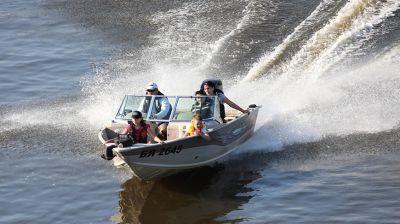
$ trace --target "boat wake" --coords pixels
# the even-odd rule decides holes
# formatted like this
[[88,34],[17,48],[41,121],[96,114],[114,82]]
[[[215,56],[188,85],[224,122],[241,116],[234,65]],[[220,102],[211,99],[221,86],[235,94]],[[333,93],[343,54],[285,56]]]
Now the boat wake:
[[[347,3],[337,14],[334,18],[329,21],[326,25],[316,32],[313,35],[301,48],[298,52],[291,52],[287,50],[291,45],[300,41],[309,26],[312,26],[315,21],[325,17],[329,12],[328,8],[332,8],[332,1],[323,1],[310,16],[299,25],[292,34],[287,37],[273,52],[267,54],[260,59],[258,63],[253,66],[243,80],[246,81],[254,80],[270,73],[274,75],[301,74],[307,74],[315,70],[322,74],[332,67],[337,66],[341,59],[350,55],[357,49],[361,48],[365,49],[364,44],[369,40],[377,35],[382,35],[379,25],[389,17],[393,16],[393,12],[399,9],[400,5],[399,1],[386,1],[386,2],[362,0],[354,0]],[[269,71],[274,67],[282,67],[274,71]],[[295,54],[290,60],[290,54]]]
[[[25,134],[24,128],[35,128],[39,132],[31,132],[27,142],[33,139],[32,147],[45,144],[52,145],[61,142],[75,150],[83,139],[89,150],[95,150],[97,144],[94,136],[114,114],[122,97],[127,93],[143,95],[144,87],[150,81],[156,81],[163,92],[169,95],[192,95],[203,79],[217,76],[225,82],[224,90],[228,97],[242,106],[254,103],[264,106],[259,113],[257,130],[253,138],[241,148],[250,149],[278,149],[291,144],[318,141],[328,136],[340,136],[364,132],[374,133],[398,128],[400,119],[400,78],[398,74],[400,62],[399,18],[400,1],[394,0],[308,1],[302,2],[309,8],[300,16],[288,18],[280,13],[294,7],[287,2],[261,3],[254,1],[213,2],[204,0],[184,3],[169,3],[164,10],[145,4],[141,7],[149,8],[149,14],[142,18],[141,12],[133,13],[122,3],[115,3],[116,11],[103,18],[95,15],[106,12],[107,7],[94,2],[70,1],[64,2],[65,13],[89,27],[93,26],[102,32],[111,32],[101,38],[120,36],[124,39],[112,57],[93,64],[91,74],[82,78],[79,96],[65,98],[49,103],[34,103],[20,107],[0,108],[2,118],[0,122],[1,146],[8,147],[11,143],[18,147],[14,136]],[[103,21],[111,18],[124,24],[109,30],[110,23]],[[227,11],[236,13],[219,16]],[[140,30],[144,36],[135,36]],[[131,14],[129,21],[124,17]],[[111,38],[109,42],[114,43],[115,38]]]

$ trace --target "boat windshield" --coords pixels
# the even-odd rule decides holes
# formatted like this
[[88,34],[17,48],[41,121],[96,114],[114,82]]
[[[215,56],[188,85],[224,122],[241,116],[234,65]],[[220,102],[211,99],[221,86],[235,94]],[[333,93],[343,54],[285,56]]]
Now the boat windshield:
[[[150,121],[162,122],[179,121],[190,121],[193,115],[198,114],[205,120],[210,120],[214,119],[217,98],[213,96],[212,97],[204,96],[199,97],[191,96],[142,96],[126,95],[123,100],[119,109],[115,117],[117,119],[130,120],[132,116],[132,111],[141,111],[144,119]],[[169,107],[165,106],[169,104]]]
[[213,97],[209,97],[204,96],[200,97],[179,97],[174,111],[174,115],[171,120],[180,121],[189,121],[192,119],[193,115],[198,114],[202,117],[203,120],[207,120],[212,119],[214,118],[215,100],[217,98]]

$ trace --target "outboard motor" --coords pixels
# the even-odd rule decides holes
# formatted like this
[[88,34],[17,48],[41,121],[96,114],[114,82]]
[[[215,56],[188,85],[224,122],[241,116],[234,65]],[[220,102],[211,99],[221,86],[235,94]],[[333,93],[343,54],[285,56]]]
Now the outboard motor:
[[255,104],[250,104],[248,107],[248,109],[253,109],[257,107],[257,105]]
[[112,160],[115,156],[113,152],[113,148],[118,147],[115,145],[108,145],[110,146],[106,146],[105,149],[105,153],[101,155],[102,158],[108,160]]

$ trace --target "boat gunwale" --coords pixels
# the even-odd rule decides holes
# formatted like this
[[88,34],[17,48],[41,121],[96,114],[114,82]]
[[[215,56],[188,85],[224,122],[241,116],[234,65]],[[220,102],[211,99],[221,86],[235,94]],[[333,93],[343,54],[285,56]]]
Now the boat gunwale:
[[[182,141],[189,141],[193,139],[200,138],[202,137],[198,136],[186,136],[188,137],[184,137],[171,140],[164,141],[164,143],[155,143],[151,144],[139,143],[133,145],[133,146],[122,148],[115,148],[120,152],[125,152],[139,149],[157,147],[162,146],[164,147]],[[208,134],[211,135],[221,129],[226,128],[233,125],[234,123],[238,122],[248,116],[252,115],[250,114],[245,113],[240,115],[235,119],[227,123],[223,123],[219,125],[214,128],[209,130]],[[260,107],[258,106],[257,107],[251,110],[250,112],[251,114],[254,110],[258,110]],[[205,143],[209,142],[205,140],[204,140]],[[204,144],[207,145],[211,145],[213,144]],[[183,121],[178,121],[181,122]]]

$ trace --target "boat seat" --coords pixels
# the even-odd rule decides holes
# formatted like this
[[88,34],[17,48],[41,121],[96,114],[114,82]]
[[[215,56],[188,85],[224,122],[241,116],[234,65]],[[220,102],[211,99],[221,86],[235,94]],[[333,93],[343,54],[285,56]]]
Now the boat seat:
[[[192,122],[186,121],[188,122],[170,122],[168,126],[167,127],[167,140],[172,140],[184,137],[185,131],[186,133],[186,129],[190,124]],[[209,131],[221,124],[217,121],[213,120],[206,120],[205,122],[207,130]]]
[[172,140],[184,137],[184,135],[186,131],[186,126],[187,128],[190,124],[189,120],[188,122],[170,122],[168,126],[167,127],[167,140]]
[[230,110],[232,109],[226,111],[225,121],[228,123],[240,116],[241,114],[240,112],[236,110]]

